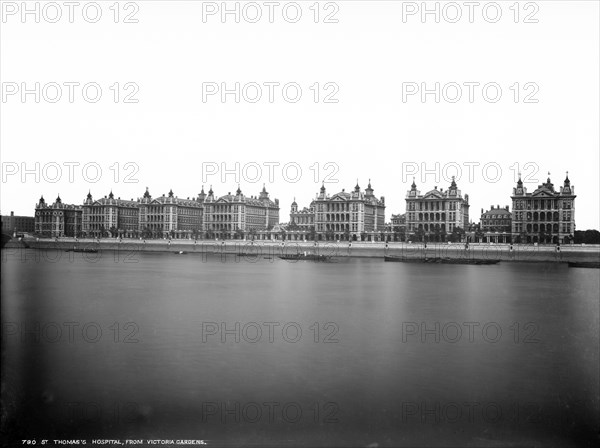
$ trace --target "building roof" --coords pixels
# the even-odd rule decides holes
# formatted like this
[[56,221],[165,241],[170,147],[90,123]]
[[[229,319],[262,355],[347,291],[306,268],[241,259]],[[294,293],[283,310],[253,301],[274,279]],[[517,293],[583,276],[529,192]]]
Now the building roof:
[[543,198],[552,198],[568,196],[575,198],[574,187],[570,185],[570,180],[567,174],[563,184],[558,192],[554,189],[554,185],[551,181],[550,177],[548,177],[546,182],[540,185],[531,193],[527,193],[527,188],[523,187],[523,183],[520,175],[516,186],[513,190],[512,198],[517,198],[521,197],[532,198],[536,197]]
[[268,197],[269,195],[264,185],[259,197],[249,196],[244,195],[238,185],[238,188],[235,195],[229,193],[220,197],[215,200],[209,197],[206,203],[219,203],[238,204],[242,204],[259,207],[269,207],[278,208],[279,206],[277,202],[275,202]]
[[503,219],[512,217],[512,213],[505,208],[491,208],[491,209],[483,213],[481,216],[482,219],[489,219],[494,215],[503,215],[496,218]]

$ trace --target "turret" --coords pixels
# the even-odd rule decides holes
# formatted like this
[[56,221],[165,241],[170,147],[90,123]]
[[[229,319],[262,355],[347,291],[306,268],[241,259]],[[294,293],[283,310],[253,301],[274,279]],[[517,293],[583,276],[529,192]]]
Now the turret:
[[518,179],[517,184],[515,188],[513,188],[513,195],[516,196],[520,196],[524,195],[526,191],[523,186],[523,183],[521,178],[521,174],[519,171],[518,175]]
[[323,199],[325,199],[326,191],[326,189],[323,182],[321,187],[320,189],[320,193],[318,197],[318,198]]
[[457,185],[455,180],[455,176],[452,176],[452,181],[449,190],[452,191],[452,190],[456,191],[457,189]]
[[198,202],[204,202],[204,201],[206,197],[206,193],[204,191],[204,186],[203,184],[201,191],[198,196]]
[[374,191],[371,185],[370,178],[369,181],[367,188],[365,190],[365,196],[369,197],[372,196]]
[[573,187],[571,187],[570,180],[568,176],[568,170],[566,173],[566,177],[564,181],[563,187],[561,189],[561,193],[567,195],[569,195],[574,194]]

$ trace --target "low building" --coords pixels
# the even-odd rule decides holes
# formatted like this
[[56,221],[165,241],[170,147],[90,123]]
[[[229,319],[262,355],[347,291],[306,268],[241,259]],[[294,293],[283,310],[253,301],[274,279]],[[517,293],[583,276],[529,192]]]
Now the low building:
[[53,204],[46,203],[42,195],[35,209],[35,233],[48,237],[77,237],[82,235],[82,206],[70,204],[64,204],[59,195]]
[[406,237],[406,214],[395,214],[391,215],[390,230],[393,236],[393,241],[405,241]]
[[89,237],[118,237],[116,236],[131,238],[138,236],[139,217],[139,202],[132,200],[122,200],[120,197],[115,199],[112,190],[108,196],[94,200],[90,191],[82,207],[83,211],[82,218],[82,235]]
[[451,184],[448,190],[438,189],[437,186],[423,195],[418,191],[414,180],[406,196],[406,215],[407,235],[409,239],[417,241],[430,241],[434,242],[455,241],[460,241],[464,239],[465,230],[469,224],[469,197],[467,193],[463,196],[457,185],[453,175]]
[[370,182],[363,193],[358,183],[352,192],[341,191],[330,196],[326,192],[326,188],[323,184],[317,197],[312,201],[311,206],[314,211],[315,232],[317,240],[362,241],[372,241],[383,240],[385,229],[385,197],[383,196],[378,199],[375,194]]
[[19,234],[31,233],[35,233],[35,217],[29,216],[16,216],[12,210],[10,215],[2,215],[1,219],[2,225],[2,233],[5,233],[14,237]]
[[508,205],[502,208],[498,205],[494,207],[493,204],[488,211],[481,210],[481,214],[479,231],[476,235],[476,242],[493,243],[508,243],[512,242],[512,215]]
[[307,232],[314,231],[315,222],[314,221],[315,218],[314,201],[312,201],[309,207],[305,207],[300,211],[294,197],[294,200],[291,206],[289,227],[296,229],[295,230]]
[[204,218],[203,227],[206,238],[211,239],[255,239],[260,236],[266,238],[267,233],[263,232],[271,230],[279,221],[279,199],[271,200],[264,184],[261,193],[257,196],[245,196],[238,185],[235,195],[229,194],[216,198],[211,187],[204,201]]
[[139,209],[138,226],[137,231],[142,238],[160,238],[193,239],[202,238],[203,230],[204,200],[206,196],[203,189],[197,198],[185,199],[175,196],[172,190],[167,194],[153,199],[150,193],[147,187],[144,196],[136,201]]
[[540,184],[534,192],[528,193],[522,182],[520,174],[517,184],[513,189],[512,200],[512,234],[513,242],[520,243],[568,243],[572,241],[575,230],[575,200],[576,196],[567,173],[563,184],[558,191],[554,190],[554,185],[548,176],[546,183]]

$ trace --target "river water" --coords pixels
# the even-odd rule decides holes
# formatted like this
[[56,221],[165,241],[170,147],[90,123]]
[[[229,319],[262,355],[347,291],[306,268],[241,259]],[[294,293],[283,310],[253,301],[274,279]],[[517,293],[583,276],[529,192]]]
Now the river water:
[[30,250],[18,253],[2,251],[3,430],[13,439],[36,438],[56,439],[91,438],[206,440],[209,445],[296,446],[594,446],[598,442],[599,400],[599,271],[548,263],[501,263],[493,266],[390,264],[378,259],[345,259],[330,263],[212,256],[138,253],[128,259],[107,252],[100,254],[69,254],[58,252],[42,257]]

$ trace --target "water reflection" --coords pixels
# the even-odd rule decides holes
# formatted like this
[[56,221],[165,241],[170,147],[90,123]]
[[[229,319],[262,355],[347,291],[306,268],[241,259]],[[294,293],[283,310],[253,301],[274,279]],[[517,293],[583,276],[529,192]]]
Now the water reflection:
[[136,263],[115,262],[110,256],[92,262],[23,262],[8,255],[2,265],[3,399],[12,418],[7,421],[15,437],[81,437],[192,438],[232,444],[362,446],[372,443],[396,446],[466,446],[544,444],[559,446],[596,437],[598,417],[598,271],[532,263],[489,266],[432,265],[387,263],[374,259],[349,259],[338,263],[290,262],[260,259],[253,263],[209,257],[140,253]]

